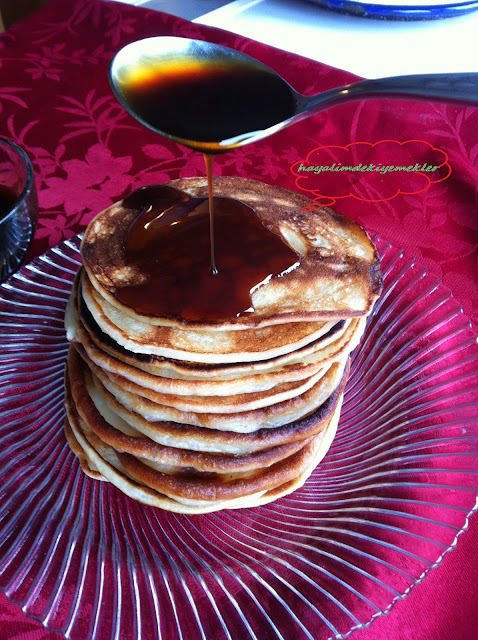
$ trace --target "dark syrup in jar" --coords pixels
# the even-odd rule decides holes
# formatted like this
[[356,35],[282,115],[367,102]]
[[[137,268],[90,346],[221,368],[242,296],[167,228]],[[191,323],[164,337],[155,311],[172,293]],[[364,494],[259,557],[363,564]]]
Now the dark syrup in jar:
[[9,187],[0,184],[0,221],[8,215],[12,210],[18,201],[18,197],[16,193]]
[[213,274],[210,261],[209,211],[208,198],[194,198],[172,187],[161,185],[138,189],[125,199],[124,206],[139,212],[130,229],[125,245],[125,261],[139,265],[149,278],[144,285],[124,287],[115,292],[118,300],[139,312],[158,317],[176,318],[191,322],[218,322],[252,312],[251,295],[253,289],[270,277],[281,275],[299,264],[298,256],[279,236],[265,227],[253,209],[242,202],[230,198],[214,197],[215,261],[218,273]]
[[288,84],[274,73],[248,62],[238,61],[232,63],[213,61],[195,61],[178,59],[169,63],[155,64],[153,60],[140,63],[120,79],[120,91],[126,101],[144,123],[168,135],[183,139],[184,143],[197,150],[215,153],[223,151],[218,143],[239,135],[265,129],[292,116],[295,111],[295,100]]

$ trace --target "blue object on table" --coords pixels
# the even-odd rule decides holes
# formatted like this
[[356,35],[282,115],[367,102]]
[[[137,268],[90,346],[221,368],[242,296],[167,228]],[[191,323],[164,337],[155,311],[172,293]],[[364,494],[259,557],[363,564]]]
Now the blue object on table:
[[399,20],[416,20],[446,18],[465,14],[478,9],[478,0],[456,2],[439,0],[410,0],[406,3],[394,2],[389,3],[378,0],[374,1],[350,0],[308,0],[316,4],[326,8],[360,17]]

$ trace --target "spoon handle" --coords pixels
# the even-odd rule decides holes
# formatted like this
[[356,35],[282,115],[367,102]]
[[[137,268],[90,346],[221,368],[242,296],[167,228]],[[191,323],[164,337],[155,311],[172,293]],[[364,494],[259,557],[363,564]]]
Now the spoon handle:
[[325,107],[339,104],[354,100],[374,98],[391,98],[446,102],[460,104],[478,105],[478,73],[462,73],[450,74],[432,74],[401,76],[361,81],[347,85],[343,87],[324,92],[316,96],[311,97],[307,102],[306,110],[320,110]]

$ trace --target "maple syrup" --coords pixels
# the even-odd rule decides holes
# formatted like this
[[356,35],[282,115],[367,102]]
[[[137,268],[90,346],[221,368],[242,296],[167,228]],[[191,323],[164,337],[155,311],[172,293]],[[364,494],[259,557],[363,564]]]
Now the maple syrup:
[[149,127],[174,138],[181,138],[182,143],[197,150],[210,153],[222,152],[220,142],[251,132],[263,130],[292,116],[295,111],[295,101],[292,90],[287,83],[271,71],[248,61],[236,61],[232,64],[225,61],[179,59],[169,62],[163,61],[159,64],[152,59],[140,60],[136,66],[132,66],[118,80],[119,91],[137,118]]
[[124,200],[123,205],[138,212],[129,230],[124,249],[126,262],[136,264],[149,278],[144,285],[121,287],[115,294],[119,301],[141,313],[158,317],[174,318],[190,322],[218,322],[253,312],[251,296],[254,289],[270,278],[280,276],[298,266],[300,258],[282,239],[263,224],[253,209],[244,203],[230,198],[214,197],[215,262],[218,272],[212,273],[210,261],[210,235],[208,197],[196,198],[169,186],[159,185],[138,189]]

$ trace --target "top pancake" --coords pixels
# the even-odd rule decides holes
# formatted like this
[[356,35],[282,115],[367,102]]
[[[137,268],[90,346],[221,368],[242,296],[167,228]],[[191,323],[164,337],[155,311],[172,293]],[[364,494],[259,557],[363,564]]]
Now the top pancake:
[[[187,322],[180,318],[156,317],[139,313],[119,302],[113,294],[122,287],[138,284],[144,279],[143,273],[124,260],[124,243],[137,211],[126,208],[120,201],[98,215],[87,228],[82,245],[82,257],[90,280],[95,288],[110,304],[145,323],[161,326],[194,326],[205,330],[228,329],[246,329],[290,322],[334,320],[364,316],[369,313],[382,288],[378,257],[372,242],[360,226],[326,207],[306,214],[301,208],[310,202],[307,198],[294,192],[245,178],[221,177],[214,179],[214,195],[235,198],[253,207],[261,220],[270,230],[280,235],[300,255],[300,267],[270,279],[256,289],[252,295],[252,312],[215,323]],[[167,183],[195,197],[207,197],[207,178],[186,178]]]

